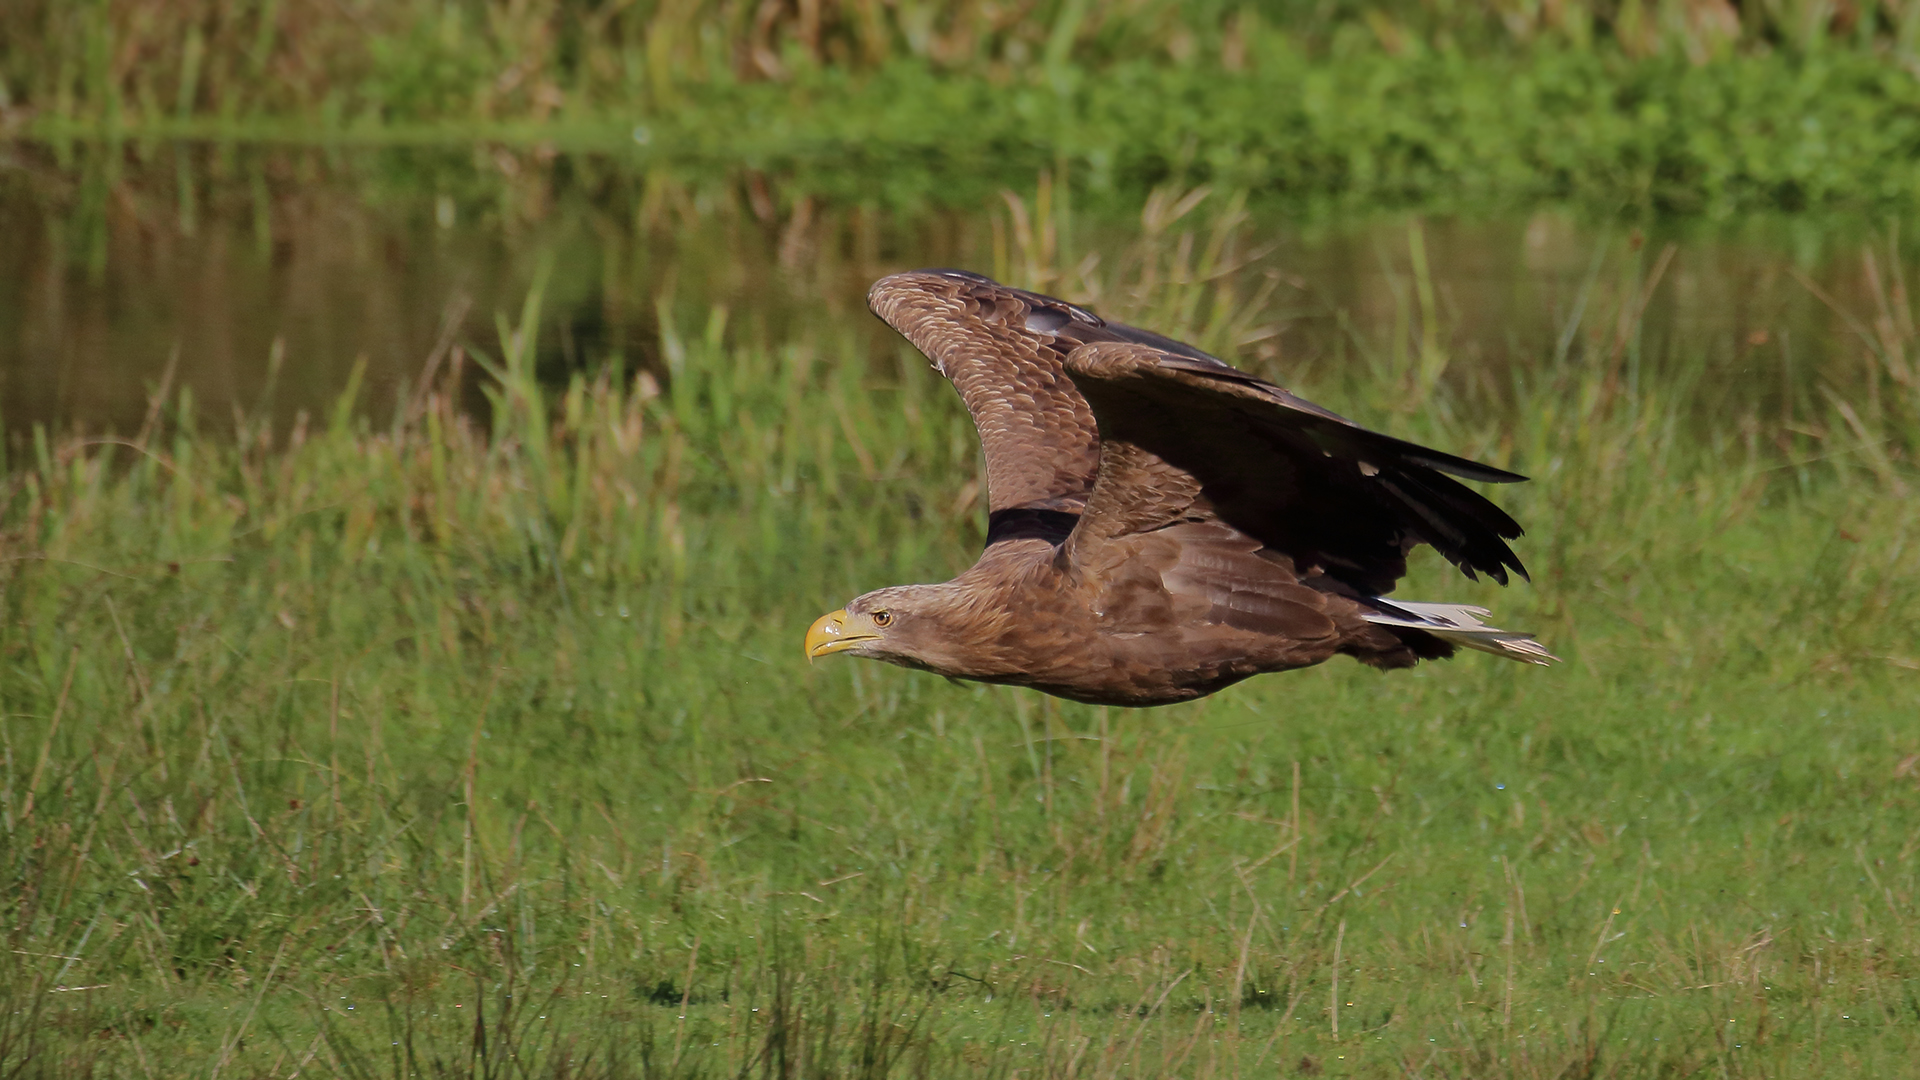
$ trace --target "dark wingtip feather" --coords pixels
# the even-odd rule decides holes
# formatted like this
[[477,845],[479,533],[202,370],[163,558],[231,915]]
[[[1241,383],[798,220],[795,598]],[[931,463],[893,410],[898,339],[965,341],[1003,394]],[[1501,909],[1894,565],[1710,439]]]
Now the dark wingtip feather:
[[1431,451],[1426,451],[1417,455],[1407,455],[1407,459],[1441,472],[1467,479],[1489,483],[1517,483],[1529,481],[1528,476],[1486,465],[1466,459]]
[[1417,530],[1420,538],[1436,549],[1473,581],[1478,570],[1504,586],[1509,583],[1508,568],[1529,581],[1525,568],[1506,540],[1519,537],[1523,531],[1511,516],[1490,501],[1448,477],[1430,469],[1417,466],[1393,470],[1391,477],[1382,474],[1379,482],[1416,518],[1411,524],[1431,527]]

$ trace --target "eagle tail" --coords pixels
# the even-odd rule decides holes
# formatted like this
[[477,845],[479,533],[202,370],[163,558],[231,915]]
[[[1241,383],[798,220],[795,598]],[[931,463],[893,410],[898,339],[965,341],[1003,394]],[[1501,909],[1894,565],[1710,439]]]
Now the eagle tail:
[[1545,666],[1559,659],[1529,635],[1488,626],[1480,617],[1490,614],[1486,608],[1463,605],[1370,599],[1366,602],[1377,610],[1363,615],[1368,622],[1382,626],[1422,631],[1444,641],[1515,660]]

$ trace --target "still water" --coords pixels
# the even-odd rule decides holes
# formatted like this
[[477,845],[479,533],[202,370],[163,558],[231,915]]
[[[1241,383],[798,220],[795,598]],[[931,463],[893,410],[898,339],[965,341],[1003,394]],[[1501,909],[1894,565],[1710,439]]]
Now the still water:
[[541,376],[556,381],[616,360],[628,370],[658,368],[663,328],[780,341],[806,336],[860,364],[897,347],[863,308],[865,286],[883,273],[920,266],[961,266],[1051,289],[1125,317],[1147,309],[1154,278],[1141,244],[1158,245],[1164,265],[1206,266],[1248,309],[1204,343],[1280,381],[1310,383],[1343,364],[1384,371],[1441,357],[1441,379],[1487,391],[1557,365],[1606,364],[1638,388],[1683,384],[1700,412],[1775,411],[1822,391],[1860,392],[1865,372],[1907,372],[1914,339],[1895,227],[1886,221],[1783,219],[1714,224],[1626,223],[1539,207],[1473,219],[1433,219],[1402,211],[1324,221],[1258,206],[1235,218],[1228,192],[1202,196],[1181,216],[1177,189],[1155,200],[1075,206],[1066,187],[1035,176],[1009,177],[1007,195],[984,206],[904,206],[828,202],[754,171],[690,176],[609,159],[496,148],[414,150],[160,144],[60,148],[0,143],[0,419],[11,442],[32,429],[129,431],[141,425],[156,387],[189,392],[206,423],[226,422],[239,410],[285,418],[330,407],[363,367],[358,406],[377,420],[449,342],[482,352],[498,348],[497,315],[518,310],[533,280],[548,273],[539,343]]

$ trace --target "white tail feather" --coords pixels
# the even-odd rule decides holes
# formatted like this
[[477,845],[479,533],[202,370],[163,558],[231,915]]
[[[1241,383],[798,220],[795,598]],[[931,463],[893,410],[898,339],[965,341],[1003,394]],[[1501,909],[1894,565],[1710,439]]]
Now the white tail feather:
[[1530,636],[1489,626],[1480,618],[1489,614],[1488,609],[1466,605],[1380,600],[1369,601],[1380,607],[1381,612],[1365,614],[1366,621],[1379,625],[1422,630],[1448,642],[1519,661],[1548,666],[1559,659]]

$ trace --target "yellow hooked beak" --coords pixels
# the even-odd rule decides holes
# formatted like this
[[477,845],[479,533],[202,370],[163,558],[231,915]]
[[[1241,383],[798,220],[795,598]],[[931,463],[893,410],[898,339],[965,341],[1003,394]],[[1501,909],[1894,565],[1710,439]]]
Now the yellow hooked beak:
[[808,630],[805,640],[805,652],[809,661],[847,649],[865,641],[878,639],[880,635],[851,629],[848,625],[849,614],[844,608],[821,616]]

